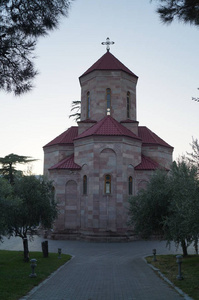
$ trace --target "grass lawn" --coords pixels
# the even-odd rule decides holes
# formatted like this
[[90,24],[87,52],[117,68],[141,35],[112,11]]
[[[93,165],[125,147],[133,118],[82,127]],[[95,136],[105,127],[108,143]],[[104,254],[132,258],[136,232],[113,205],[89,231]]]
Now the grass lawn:
[[185,258],[183,258],[181,268],[182,272],[183,280],[177,280],[176,277],[178,273],[178,266],[176,262],[176,256],[174,255],[159,255],[161,256],[157,256],[157,261],[155,262],[152,261],[152,257],[148,257],[146,258],[147,262],[151,264],[155,267],[159,269],[161,273],[165,275],[174,285],[178,287],[184,292],[195,300],[199,300],[199,256],[195,255],[191,255]]
[[16,300],[25,295],[35,286],[36,286],[62,265],[68,261],[71,257],[70,255],[62,254],[60,260],[57,253],[49,253],[49,258],[43,258],[43,252],[30,252],[30,259],[34,258],[37,259],[37,267],[35,268],[35,272],[38,276],[34,278],[30,278],[29,276],[32,272],[31,271],[30,263],[25,263],[23,260],[23,251],[7,251],[1,250],[0,253],[0,299],[5,300]]

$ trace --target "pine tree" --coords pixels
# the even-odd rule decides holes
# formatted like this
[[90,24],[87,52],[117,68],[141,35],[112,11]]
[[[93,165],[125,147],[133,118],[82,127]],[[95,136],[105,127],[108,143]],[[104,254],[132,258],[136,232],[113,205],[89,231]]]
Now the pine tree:
[[35,161],[37,160],[32,158],[28,156],[20,156],[12,153],[4,157],[0,157],[0,163],[2,166],[2,168],[0,168],[0,174],[2,174],[4,178],[8,180],[11,184],[13,184],[16,176],[18,176],[16,175],[22,172],[18,170],[16,170],[16,164],[24,164]]
[[71,112],[75,111],[75,113],[69,115],[69,118],[73,117],[76,122],[80,121],[81,115],[81,101],[79,100],[75,100],[77,101],[73,101],[72,104]]
[[166,24],[173,22],[174,19],[177,19],[185,23],[189,23],[195,25],[195,26],[199,26],[199,0],[156,0],[160,3],[158,8],[157,11],[163,23],[168,23]]
[[13,1],[7,0],[1,0],[0,5],[0,90],[4,90],[8,92],[14,92],[17,96],[32,89],[32,81],[38,73],[35,69],[33,62],[34,58],[34,50],[39,37],[47,35],[49,31],[57,28],[61,17],[63,16],[67,16],[70,5],[73,0],[17,0]]

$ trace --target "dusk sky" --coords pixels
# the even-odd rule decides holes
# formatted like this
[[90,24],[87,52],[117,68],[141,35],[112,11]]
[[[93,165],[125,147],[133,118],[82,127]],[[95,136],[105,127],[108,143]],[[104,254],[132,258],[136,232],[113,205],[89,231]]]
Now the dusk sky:
[[157,2],[148,0],[77,0],[72,4],[68,18],[62,18],[59,29],[50,33],[48,37],[39,39],[36,51],[35,65],[38,70],[39,74],[34,82],[34,89],[30,92],[19,97],[0,91],[1,116],[0,120],[1,136],[0,158],[11,153],[21,155],[28,155],[39,160],[32,164],[32,173],[37,174],[43,174],[43,151],[42,147],[71,126],[76,125],[75,121],[69,118],[72,100],[80,100],[80,92],[79,77],[106,52],[106,47],[100,44],[108,37],[116,43],[111,46],[110,52],[135,74],[139,77],[137,87],[137,119],[140,126],[146,126],[167,142],[174,147],[174,160],[191,149],[192,137],[199,138],[199,103],[192,100],[192,96],[199,97],[199,70],[199,28],[175,21],[170,26],[162,24],[156,10]]

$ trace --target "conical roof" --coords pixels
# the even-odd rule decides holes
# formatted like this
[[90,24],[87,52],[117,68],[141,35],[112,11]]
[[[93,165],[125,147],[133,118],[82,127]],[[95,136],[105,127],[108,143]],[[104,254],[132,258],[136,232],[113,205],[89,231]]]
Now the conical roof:
[[80,76],[80,78],[96,70],[108,70],[115,71],[115,70],[119,71],[123,71],[137,78],[139,77],[137,76],[123,64],[112,54],[108,51],[98,60],[85,72]]

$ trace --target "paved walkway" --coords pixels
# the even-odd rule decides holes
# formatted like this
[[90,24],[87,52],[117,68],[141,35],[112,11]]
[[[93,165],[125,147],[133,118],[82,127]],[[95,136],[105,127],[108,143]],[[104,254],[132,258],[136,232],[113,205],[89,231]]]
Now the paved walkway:
[[[62,248],[62,253],[68,253],[74,256],[72,260],[55,273],[48,279],[24,298],[30,300],[169,300],[182,300],[183,298],[165,282],[155,274],[153,270],[145,263],[143,257],[152,254],[152,249],[157,248],[157,254],[179,254],[174,247],[169,251],[165,246],[165,242],[153,241],[138,241],[127,243],[94,243],[79,241],[57,241],[49,240],[49,252],[57,252],[57,248]],[[13,238],[0,245],[0,249],[22,250],[22,240],[17,238]],[[42,238],[36,237],[34,241],[29,244],[30,251],[41,251],[41,246]]]

